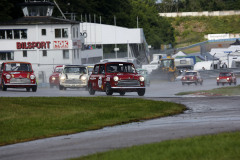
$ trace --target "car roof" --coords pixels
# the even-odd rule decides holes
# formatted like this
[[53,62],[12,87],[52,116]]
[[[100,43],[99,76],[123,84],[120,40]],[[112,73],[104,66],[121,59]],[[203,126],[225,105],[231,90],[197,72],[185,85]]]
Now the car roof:
[[62,67],[85,67],[87,66],[81,65],[65,65]]
[[2,62],[6,64],[7,63],[7,64],[14,63],[21,63],[32,64],[30,62],[26,62],[18,61],[12,61],[10,62]]
[[116,64],[120,63],[129,64],[134,64],[132,62],[128,62],[118,61],[113,61],[109,62],[100,62],[95,64],[95,65],[104,64],[112,64],[116,63]]

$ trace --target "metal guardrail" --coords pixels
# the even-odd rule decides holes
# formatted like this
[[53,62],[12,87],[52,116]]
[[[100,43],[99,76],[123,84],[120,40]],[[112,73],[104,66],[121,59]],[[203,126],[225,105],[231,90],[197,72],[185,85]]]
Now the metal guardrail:
[[202,78],[205,79],[214,78],[218,77],[219,73],[222,72],[232,72],[238,77],[240,77],[240,68],[225,68],[227,69],[223,69],[207,70],[200,70],[199,73],[200,73]]

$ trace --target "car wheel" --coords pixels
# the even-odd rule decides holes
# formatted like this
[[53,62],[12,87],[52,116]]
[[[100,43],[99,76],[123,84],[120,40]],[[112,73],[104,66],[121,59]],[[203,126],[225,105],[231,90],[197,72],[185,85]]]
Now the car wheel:
[[145,93],[145,89],[139,89],[137,93],[138,93],[139,96],[144,96]]
[[112,95],[113,93],[113,92],[110,85],[108,83],[106,86],[105,93],[106,91],[106,95]]
[[204,82],[200,82],[200,85],[204,84],[202,83]]
[[37,91],[37,85],[36,85],[32,87],[32,91],[35,92]]
[[118,93],[122,96],[124,96],[126,92],[125,91],[121,91]]
[[234,82],[235,87],[236,86],[236,82]]
[[195,85],[197,85],[197,82],[195,82]]
[[231,83],[230,81],[229,85],[233,84]]
[[91,85],[89,85],[88,90],[90,95],[94,95],[95,94],[95,90],[93,89]]
[[219,82],[217,82],[217,86],[219,86]]
[[224,83],[222,83],[222,86],[224,86]]
[[182,85],[186,84],[182,82]]
[[60,85],[59,86],[59,90],[63,90],[64,87]]
[[2,91],[7,91],[7,88],[4,83],[4,80],[2,80]]
[[29,92],[30,92],[30,88],[26,88],[26,91]]

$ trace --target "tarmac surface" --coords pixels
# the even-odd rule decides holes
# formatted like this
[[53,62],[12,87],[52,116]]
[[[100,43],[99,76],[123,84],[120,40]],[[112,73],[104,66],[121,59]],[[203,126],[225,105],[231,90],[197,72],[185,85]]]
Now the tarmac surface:
[[[167,82],[160,84],[153,83],[147,90],[148,90],[145,96],[140,98],[150,99],[160,101],[169,101],[183,104],[187,106],[188,110],[181,114],[173,116],[151,120],[104,128],[99,130],[83,132],[81,133],[56,137],[5,146],[0,147],[0,160],[33,160],[55,160],[72,158],[109,150],[137,145],[165,141],[163,140],[175,139],[199,135],[212,134],[224,132],[240,131],[240,97],[218,97],[214,96],[210,97],[205,97],[201,96],[197,97],[187,97],[175,96],[174,93],[181,91],[198,90],[208,88],[216,88],[216,81],[209,79],[211,80],[206,80],[203,86],[196,86],[192,85],[188,86],[183,86],[178,82]],[[86,91],[76,90],[59,91],[56,89],[41,88],[35,93],[29,92],[25,92],[25,90],[11,90],[4,92],[4,96],[11,97],[16,97],[20,95],[28,97],[35,96],[44,96],[44,91],[46,96],[63,96],[62,94],[69,96],[89,96]],[[130,93],[123,97],[139,98],[136,93]],[[96,96],[105,96],[105,93],[97,93]],[[0,91],[2,96],[3,96],[2,91]]]

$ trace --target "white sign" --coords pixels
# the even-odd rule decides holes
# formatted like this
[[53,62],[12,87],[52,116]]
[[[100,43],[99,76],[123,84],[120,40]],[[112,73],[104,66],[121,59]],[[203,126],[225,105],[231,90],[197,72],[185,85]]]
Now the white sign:
[[230,37],[230,35],[228,34],[208,34],[208,40],[214,40],[225,39],[229,39]]
[[68,49],[69,44],[67,40],[62,40],[64,41],[53,41],[53,48],[56,49]]

